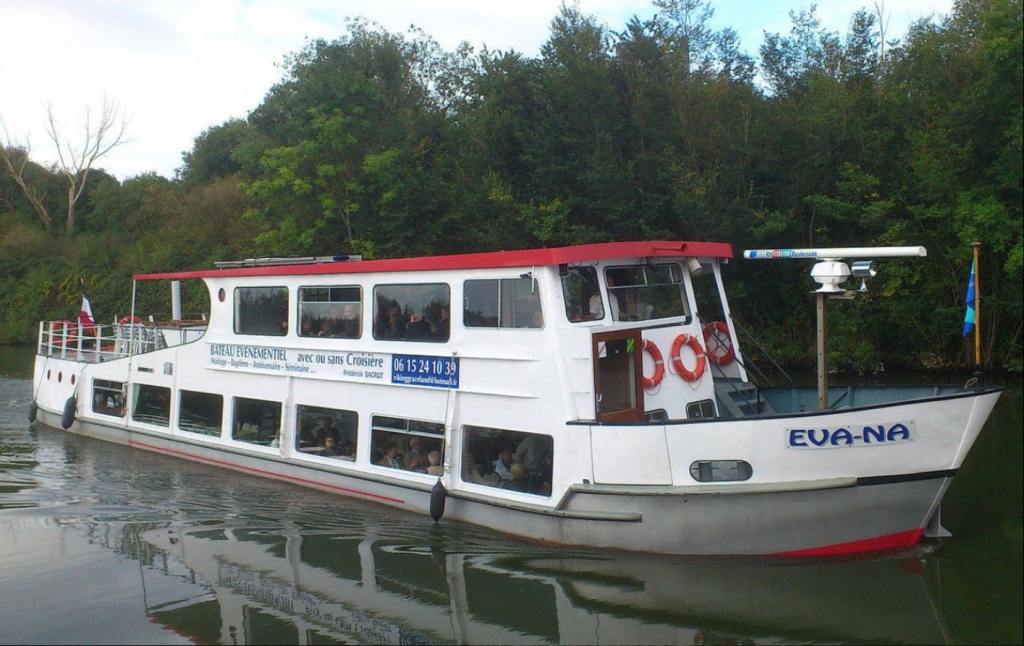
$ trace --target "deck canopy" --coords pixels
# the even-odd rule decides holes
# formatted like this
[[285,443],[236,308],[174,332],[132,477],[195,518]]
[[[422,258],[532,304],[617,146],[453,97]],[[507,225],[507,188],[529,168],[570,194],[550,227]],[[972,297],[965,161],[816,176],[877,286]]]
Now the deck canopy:
[[731,245],[725,243],[669,241],[635,241],[591,244],[564,247],[408,258],[310,263],[296,260],[296,264],[275,264],[179,272],[169,272],[134,275],[134,280],[178,280],[195,278],[269,276],[447,270],[560,265],[620,258],[694,257],[729,258],[733,256]]

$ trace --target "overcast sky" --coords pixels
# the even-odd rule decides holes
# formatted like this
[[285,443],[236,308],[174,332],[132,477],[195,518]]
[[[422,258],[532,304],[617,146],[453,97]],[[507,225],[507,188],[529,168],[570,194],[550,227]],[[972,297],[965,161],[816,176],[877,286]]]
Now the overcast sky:
[[[79,145],[84,139],[86,113],[96,119],[105,101],[116,102],[128,119],[127,142],[101,159],[97,165],[122,180],[150,171],[171,178],[198,134],[231,118],[245,118],[283,76],[282,61],[286,55],[301,50],[308,38],[336,39],[346,32],[345,18],[360,15],[390,31],[403,33],[414,24],[451,51],[462,41],[480,47],[537,56],[563,0],[0,0],[0,25],[5,51],[0,60],[0,139],[31,147],[32,160],[48,164],[57,156],[47,134],[47,104],[52,106],[61,136]],[[742,48],[756,57],[765,33],[789,33],[789,12],[809,9],[811,3],[794,0],[731,0],[713,2],[715,29],[730,27],[738,32]],[[621,31],[633,15],[648,19],[655,11],[651,2],[632,0],[578,0],[579,9],[615,31]],[[949,14],[953,0],[884,0],[890,38],[903,38],[910,23],[924,16]],[[829,0],[817,4],[822,27],[845,36],[851,16],[861,7],[873,12],[876,0]]]

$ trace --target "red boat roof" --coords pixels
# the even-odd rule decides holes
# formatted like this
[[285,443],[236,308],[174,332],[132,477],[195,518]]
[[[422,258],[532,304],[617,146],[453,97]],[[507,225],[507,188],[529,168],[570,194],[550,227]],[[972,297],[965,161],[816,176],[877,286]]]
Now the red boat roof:
[[135,275],[134,280],[159,280],[222,277],[269,276],[418,271],[515,267],[545,266],[622,258],[647,257],[698,257],[729,258],[733,256],[731,245],[725,243],[668,241],[635,241],[591,244],[565,247],[407,258],[310,263],[296,260],[296,264],[275,264],[180,272],[169,272]]

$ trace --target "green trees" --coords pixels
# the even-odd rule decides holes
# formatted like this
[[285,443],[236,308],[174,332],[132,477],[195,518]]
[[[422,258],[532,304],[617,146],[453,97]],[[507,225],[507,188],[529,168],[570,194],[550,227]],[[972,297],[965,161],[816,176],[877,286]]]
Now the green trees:
[[[738,253],[744,248],[923,244],[930,251],[927,260],[887,260],[866,297],[830,308],[832,365],[843,370],[878,370],[897,355],[910,367],[969,365],[968,346],[959,335],[971,241],[982,241],[982,332],[990,365],[1021,369],[1022,273],[1022,25],[1020,0],[958,1],[949,17],[915,24],[901,43],[880,32],[877,15],[857,12],[843,36],[823,30],[813,8],[793,13],[789,33],[767,34],[756,59],[745,53],[732,30],[711,29],[711,4],[702,0],[657,0],[655,16],[613,29],[567,4],[557,12],[539,56],[461,47],[449,52],[417,29],[398,35],[357,19],[337,40],[315,40],[286,58],[285,74],[247,118],[213,126],[197,138],[174,179],[141,176],[121,183],[94,170],[84,191],[72,239],[48,237],[34,207],[8,173],[0,173],[2,272],[0,329],[7,339],[30,339],[37,318],[77,307],[73,278],[85,274],[102,299],[119,308],[124,289],[111,289],[133,272],[202,266],[232,257],[350,253],[386,257],[574,244],[605,240],[673,238],[728,241]],[[730,268],[735,315],[789,365],[813,365],[813,303],[807,266],[735,262]],[[28,164],[35,181],[60,181],[56,172]],[[49,262],[33,263],[30,254],[43,254]]]

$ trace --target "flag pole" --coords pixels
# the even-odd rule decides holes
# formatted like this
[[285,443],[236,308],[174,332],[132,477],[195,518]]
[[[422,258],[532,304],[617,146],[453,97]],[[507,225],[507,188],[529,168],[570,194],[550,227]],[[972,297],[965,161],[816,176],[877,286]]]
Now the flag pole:
[[980,282],[978,276],[980,275],[979,252],[982,243],[979,241],[972,242],[973,254],[973,259],[975,270],[973,278],[974,282],[974,302],[975,318],[974,322],[975,352],[976,367],[975,372],[980,381],[982,371],[981,354],[980,313]]

